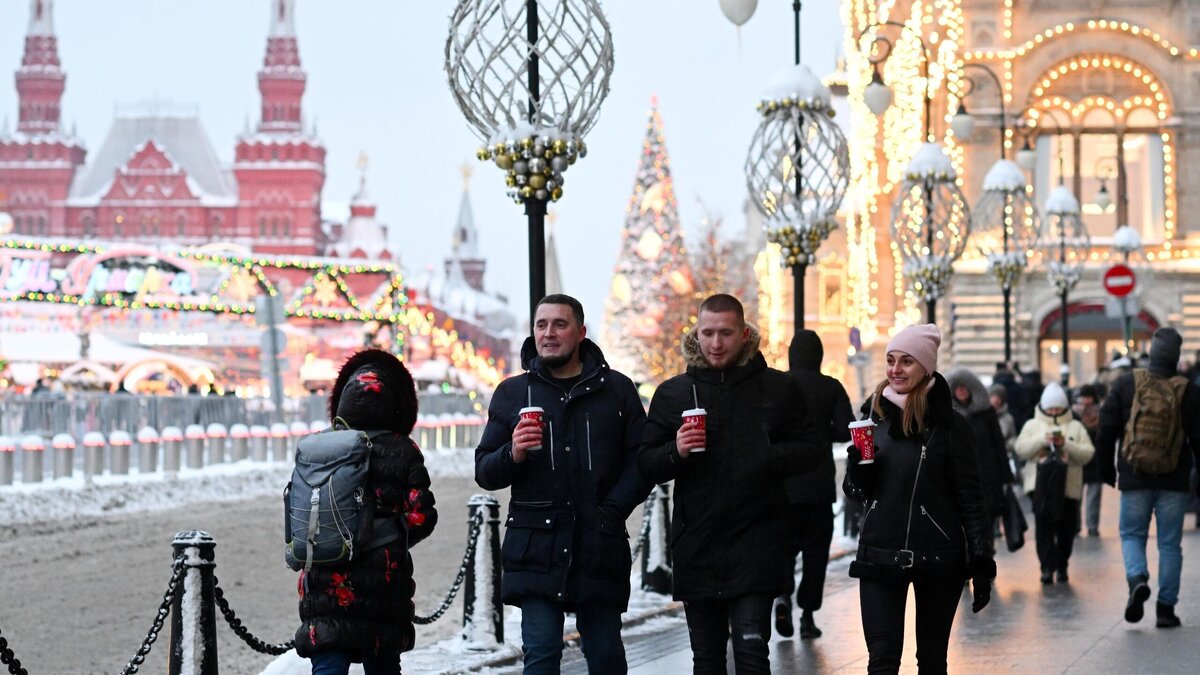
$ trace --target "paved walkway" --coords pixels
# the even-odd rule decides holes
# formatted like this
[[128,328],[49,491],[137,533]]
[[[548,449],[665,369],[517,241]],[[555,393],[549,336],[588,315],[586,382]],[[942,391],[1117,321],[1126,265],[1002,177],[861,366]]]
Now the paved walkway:
[[[1183,542],[1184,568],[1178,612],[1184,626],[1166,631],[1154,627],[1154,597],[1146,604],[1147,616],[1139,624],[1127,624],[1122,617],[1127,591],[1116,528],[1117,492],[1108,489],[1105,495],[1104,526],[1099,539],[1078,538],[1071,562],[1071,582],[1042,587],[1031,528],[1024,548],[1015,553],[998,553],[999,573],[992,602],[980,615],[970,614],[970,595],[965,593],[957,616],[949,652],[949,671],[960,673],[1024,672],[1029,673],[1200,673],[1200,535],[1192,515],[1187,516]],[[866,670],[867,654],[860,625],[857,582],[847,576],[848,558],[831,563],[823,608],[815,617],[825,636],[813,641],[772,637],[771,654],[774,673],[860,673]],[[626,640],[631,675],[664,675],[691,672],[691,657],[682,611],[643,630],[632,629]],[[911,600],[902,673],[916,673]],[[581,654],[576,648],[564,655],[563,673],[587,673]],[[1153,535],[1148,546],[1153,587],[1157,593],[1157,554]]]

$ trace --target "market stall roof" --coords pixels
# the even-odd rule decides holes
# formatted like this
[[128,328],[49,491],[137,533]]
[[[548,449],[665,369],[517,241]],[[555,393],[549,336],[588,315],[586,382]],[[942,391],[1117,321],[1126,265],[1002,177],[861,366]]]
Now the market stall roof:
[[[79,360],[80,342],[78,334],[67,331],[48,331],[44,332],[0,332],[0,356],[12,363],[39,363],[43,364],[72,363]],[[208,361],[130,345],[115,341],[101,333],[91,333],[88,360],[107,365],[120,365],[151,359],[160,359],[190,371],[201,369],[212,370],[216,365]]]

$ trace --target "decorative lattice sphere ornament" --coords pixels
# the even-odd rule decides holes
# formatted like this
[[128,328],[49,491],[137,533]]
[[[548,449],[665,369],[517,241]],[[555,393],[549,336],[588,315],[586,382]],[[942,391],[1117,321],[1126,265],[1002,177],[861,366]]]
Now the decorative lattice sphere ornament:
[[1045,219],[1042,238],[1039,245],[1045,259],[1048,277],[1060,292],[1070,291],[1079,281],[1091,247],[1089,234],[1081,217],[1079,202],[1065,185],[1058,185],[1049,195],[1044,209]]
[[770,86],[758,106],[762,119],[753,137],[745,165],[747,184],[752,200],[764,217],[768,241],[781,245],[781,264],[786,267],[814,263],[817,250],[836,225],[836,214],[846,193],[849,180],[849,159],[847,142],[841,129],[834,123],[830,92],[807,66],[797,65],[789,68]]
[[451,17],[450,33],[445,48],[445,66],[452,95],[472,129],[484,143],[477,151],[478,160],[493,162],[505,172],[509,196],[519,203],[529,199],[557,201],[563,194],[563,172],[588,152],[583,137],[597,121],[601,104],[608,93],[613,64],[613,44],[609,26],[597,0],[565,0],[536,4],[536,39],[530,42],[526,0],[459,0]]
[[945,294],[953,274],[952,264],[964,251],[969,230],[970,214],[966,200],[956,183],[957,177],[953,164],[938,143],[924,143],[906,170],[892,213],[892,234],[903,261],[902,271],[914,292],[926,302],[934,301]]
[[994,164],[985,176],[982,195],[971,212],[970,239],[988,262],[989,271],[1004,290],[1011,290],[1019,280],[1027,264],[1027,251],[1036,245],[1040,236],[1041,221],[1038,211],[1027,190],[1024,173],[1015,162],[1003,158]]

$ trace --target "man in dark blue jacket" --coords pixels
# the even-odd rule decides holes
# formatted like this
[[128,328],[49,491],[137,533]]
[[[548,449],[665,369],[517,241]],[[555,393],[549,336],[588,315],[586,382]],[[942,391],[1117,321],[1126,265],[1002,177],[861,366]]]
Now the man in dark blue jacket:
[[1189,496],[1189,475],[1193,462],[1192,453],[1200,462],[1200,387],[1179,377],[1175,388],[1183,393],[1178,399],[1179,434],[1185,435],[1175,468],[1162,474],[1136,470],[1123,453],[1116,454],[1118,440],[1123,447],[1129,442],[1126,431],[1137,389],[1134,382],[1148,377],[1173,378],[1177,377],[1182,338],[1174,328],[1165,327],[1157,329],[1152,337],[1148,368],[1121,375],[1113,384],[1101,407],[1099,427],[1095,445],[1101,479],[1120,490],[1119,526],[1122,550],[1129,591],[1124,617],[1130,624],[1140,621],[1144,614],[1143,604],[1151,596],[1146,551],[1151,515],[1156,519],[1156,536],[1159,555],[1159,588],[1156,606],[1156,628],[1179,627],[1181,623],[1175,612],[1179,592],[1182,563],[1181,545],[1184,515]]
[[[550,295],[539,301],[533,321],[533,335],[525,340],[521,354],[525,373],[508,378],[496,388],[489,407],[489,419],[475,454],[477,483],[486,490],[512,489],[502,553],[502,601],[522,608],[522,636],[525,673],[559,673],[565,612],[574,612],[589,673],[624,673],[627,669],[621,635],[621,614],[627,607],[630,590],[631,551],[624,522],[648,494],[652,486],[639,476],[636,456],[646,417],[634,383],[626,376],[609,368],[598,346],[586,338],[583,309],[579,301],[567,295]],[[543,422],[519,418],[519,411],[528,405],[544,408]]]

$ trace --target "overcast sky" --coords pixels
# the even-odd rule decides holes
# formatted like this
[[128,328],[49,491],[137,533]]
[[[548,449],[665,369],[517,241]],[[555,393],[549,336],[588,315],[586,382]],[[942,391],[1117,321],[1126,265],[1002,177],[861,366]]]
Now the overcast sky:
[[[443,52],[454,2],[448,0],[298,0],[296,18],[301,59],[309,80],[303,108],[327,147],[326,214],[340,213],[357,186],[356,158],[362,150],[370,156],[369,187],[409,275],[443,261],[462,194],[461,164],[475,167],[470,193],[482,246],[489,260],[487,287],[507,295],[518,316],[527,308],[528,282],[526,224],[523,208],[506,199],[502,171],[474,159],[477,142],[450,96],[443,69]],[[739,32],[723,16],[717,0],[609,0],[602,4],[612,28],[616,63],[610,93],[587,140],[590,154],[565,172],[565,197],[553,206],[565,290],[583,300],[593,331],[599,329],[652,96],[659,98],[684,232],[693,237],[703,215],[698,199],[724,217],[728,232],[743,228],[744,160],[757,120],[754,108],[762,88],[793,59],[792,1],[761,0],[755,16]],[[60,55],[67,77],[62,116],[68,129],[74,124],[91,152],[97,150],[111,124],[115,106],[153,100],[196,107],[219,157],[228,163],[247,117],[256,122],[259,100],[255,77],[264,56],[270,0],[58,0],[54,5]],[[27,0],[0,0],[0,73],[0,117],[15,127],[17,101],[11,73],[19,66],[31,2]],[[842,36],[837,0],[809,0],[803,6],[803,59],[819,76],[832,71]]]

